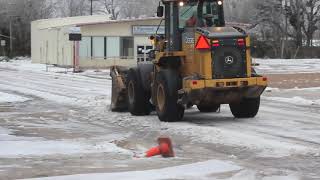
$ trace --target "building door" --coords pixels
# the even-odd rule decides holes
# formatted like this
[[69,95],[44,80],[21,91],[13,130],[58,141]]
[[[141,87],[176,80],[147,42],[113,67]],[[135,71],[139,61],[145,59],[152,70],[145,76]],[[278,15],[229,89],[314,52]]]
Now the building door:
[[153,46],[147,45],[138,45],[137,48],[137,58],[138,62],[145,61],[150,61],[149,56],[150,51],[153,49]]

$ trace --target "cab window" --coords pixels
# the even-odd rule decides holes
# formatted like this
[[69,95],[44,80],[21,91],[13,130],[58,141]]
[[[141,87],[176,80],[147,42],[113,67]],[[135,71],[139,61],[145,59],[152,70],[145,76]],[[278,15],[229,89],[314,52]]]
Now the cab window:
[[203,18],[205,22],[205,26],[209,27],[218,26],[219,22],[219,10],[218,6],[219,6],[217,2],[204,2],[203,9]]
[[189,3],[191,4],[187,4],[182,7],[180,7],[179,12],[179,28],[184,28],[188,25],[188,21],[190,21],[190,19],[195,18],[196,18],[197,6],[194,2],[194,4]]
[[203,26],[208,27],[218,26],[219,24],[219,6],[217,2],[204,2],[203,4],[202,15],[198,15],[197,11],[198,9],[198,4],[196,3],[190,3],[186,4],[182,7],[180,7],[179,12],[179,28],[191,27],[195,27],[197,25],[197,21],[202,21]]

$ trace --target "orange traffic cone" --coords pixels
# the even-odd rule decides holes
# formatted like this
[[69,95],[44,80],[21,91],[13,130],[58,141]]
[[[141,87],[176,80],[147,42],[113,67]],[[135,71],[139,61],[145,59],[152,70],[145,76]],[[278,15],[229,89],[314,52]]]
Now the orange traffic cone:
[[160,137],[159,136],[158,141],[159,146],[155,147],[152,148],[147,151],[145,156],[147,157],[151,157],[159,155],[162,155],[162,157],[173,157],[175,156],[173,151],[172,144],[170,138],[166,137]]

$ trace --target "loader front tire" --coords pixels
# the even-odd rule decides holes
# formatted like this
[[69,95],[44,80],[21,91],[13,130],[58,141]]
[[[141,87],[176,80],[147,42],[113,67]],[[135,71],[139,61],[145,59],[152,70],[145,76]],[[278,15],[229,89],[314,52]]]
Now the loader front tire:
[[150,93],[146,92],[143,87],[141,82],[139,73],[137,69],[130,69],[128,74],[127,83],[128,103],[128,107],[129,111],[132,115],[139,116],[149,115],[151,111],[151,108],[149,100],[150,100]]
[[217,112],[219,110],[220,106],[221,105],[208,105],[200,104],[198,105],[197,106],[198,110],[201,112],[206,113],[213,112]]
[[111,111],[114,112],[124,112],[128,110],[127,93],[124,91],[120,90],[118,83],[116,79],[117,77],[113,76],[115,77],[112,77],[112,85],[111,102]]
[[178,71],[177,70],[171,69],[164,69],[166,70],[161,70],[158,74],[157,72],[155,93],[156,109],[157,113],[160,120],[166,122],[174,122],[179,121],[183,118],[184,112],[184,107],[178,104],[178,91],[181,87],[181,82]]
[[229,105],[232,113],[236,118],[254,118],[257,114],[259,110],[260,104],[260,97],[256,98],[245,98],[238,103],[234,103]]

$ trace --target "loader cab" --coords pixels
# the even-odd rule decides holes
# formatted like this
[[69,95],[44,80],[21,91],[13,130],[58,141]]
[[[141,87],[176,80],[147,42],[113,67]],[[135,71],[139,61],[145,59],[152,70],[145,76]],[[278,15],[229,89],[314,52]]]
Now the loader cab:
[[186,28],[191,27],[220,27],[225,25],[224,18],[223,9],[223,5],[222,1],[214,1],[210,0],[212,1],[201,1],[197,2],[181,3],[178,5],[180,6],[179,11],[179,27],[180,31],[182,31]]
[[157,10],[157,17],[164,17],[165,23],[165,38],[167,43],[166,50],[169,51],[181,51],[182,34],[188,29],[193,28],[193,29],[210,27],[220,27],[225,26],[224,14],[223,7],[223,1],[221,0],[167,0],[163,0],[162,2],[164,6],[159,6]]

